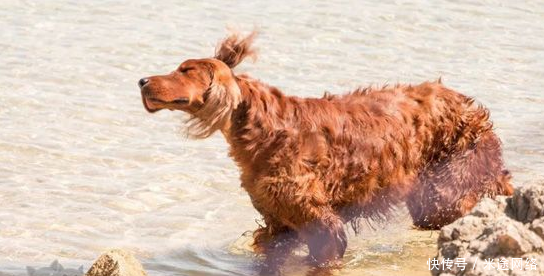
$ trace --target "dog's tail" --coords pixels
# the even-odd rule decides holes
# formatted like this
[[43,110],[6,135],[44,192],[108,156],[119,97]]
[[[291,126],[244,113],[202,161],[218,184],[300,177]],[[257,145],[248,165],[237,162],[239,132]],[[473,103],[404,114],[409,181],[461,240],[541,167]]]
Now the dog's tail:
[[240,63],[247,57],[251,57],[255,60],[257,51],[252,46],[253,41],[257,35],[257,31],[255,30],[247,36],[243,37],[237,32],[233,32],[223,40],[220,43],[216,49],[215,54],[215,58],[222,61],[226,64],[231,68],[235,67]]

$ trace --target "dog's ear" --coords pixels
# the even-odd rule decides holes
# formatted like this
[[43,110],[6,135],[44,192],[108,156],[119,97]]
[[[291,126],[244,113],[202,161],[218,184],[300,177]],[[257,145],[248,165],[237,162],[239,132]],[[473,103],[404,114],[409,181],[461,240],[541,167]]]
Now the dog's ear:
[[218,65],[209,67],[213,71],[211,84],[203,96],[204,101],[202,107],[197,111],[192,114],[189,120],[188,130],[187,134],[193,138],[207,138],[216,131],[225,129],[229,125],[231,114],[238,106],[242,99],[241,91],[231,70],[224,65]]
[[222,61],[226,64],[231,68],[235,67],[240,63],[247,57],[252,57],[254,60],[256,57],[257,50],[251,46],[258,32],[255,30],[247,36],[243,37],[237,32],[233,32],[223,40],[220,43],[216,49],[215,54],[215,58]]
[[211,85],[206,93],[205,98],[205,105],[209,104],[213,106],[217,106],[219,108],[226,106],[230,107],[231,109],[235,109],[241,101],[241,92],[240,88],[236,82],[234,77],[229,70],[228,74],[233,77],[221,77],[221,74],[217,74]]

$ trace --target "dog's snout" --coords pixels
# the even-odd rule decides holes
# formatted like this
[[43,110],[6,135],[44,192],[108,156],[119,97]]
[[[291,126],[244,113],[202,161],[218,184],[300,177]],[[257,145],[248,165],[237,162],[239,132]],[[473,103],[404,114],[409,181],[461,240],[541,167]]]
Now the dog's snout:
[[138,83],[139,87],[141,88],[146,85],[149,81],[149,79],[147,78],[143,78],[139,80]]

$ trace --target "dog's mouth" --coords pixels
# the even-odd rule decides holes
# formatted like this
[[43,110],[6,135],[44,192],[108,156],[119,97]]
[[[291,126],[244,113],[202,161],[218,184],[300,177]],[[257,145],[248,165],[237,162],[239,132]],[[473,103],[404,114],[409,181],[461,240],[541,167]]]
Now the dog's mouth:
[[166,101],[156,98],[143,96],[142,98],[144,107],[148,112],[153,113],[166,108],[170,110],[174,110],[181,109],[185,107],[190,103],[189,98],[183,97],[170,101]]

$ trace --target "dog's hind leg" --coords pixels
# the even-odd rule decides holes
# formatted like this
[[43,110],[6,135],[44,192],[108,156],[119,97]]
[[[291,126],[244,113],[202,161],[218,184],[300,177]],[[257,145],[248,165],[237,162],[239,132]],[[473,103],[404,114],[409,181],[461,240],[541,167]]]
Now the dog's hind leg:
[[418,180],[407,200],[407,206],[413,219],[414,225],[426,229],[437,229],[452,222],[470,211],[482,197],[494,197],[498,195],[510,195],[514,192],[510,182],[510,175],[508,171],[504,171],[499,139],[491,132],[486,132],[478,140],[463,152],[453,154],[444,160],[431,164],[419,175]]
[[347,248],[347,237],[343,227],[343,223],[339,217],[331,212],[327,212],[320,218],[309,223],[301,232],[301,234],[308,246],[309,252],[309,259],[311,263],[320,266],[338,266]]

